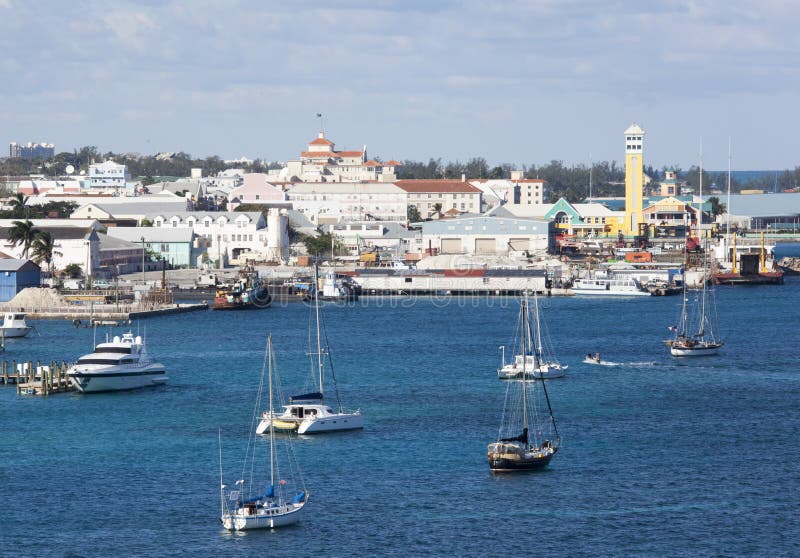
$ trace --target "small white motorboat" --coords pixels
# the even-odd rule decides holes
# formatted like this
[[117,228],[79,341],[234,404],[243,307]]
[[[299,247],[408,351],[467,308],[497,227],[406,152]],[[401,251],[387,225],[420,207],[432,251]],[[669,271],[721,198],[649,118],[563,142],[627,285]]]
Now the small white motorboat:
[[2,325],[0,325],[0,335],[4,338],[16,338],[25,337],[33,328],[27,325],[25,314],[17,312],[8,312],[3,314],[3,318]]

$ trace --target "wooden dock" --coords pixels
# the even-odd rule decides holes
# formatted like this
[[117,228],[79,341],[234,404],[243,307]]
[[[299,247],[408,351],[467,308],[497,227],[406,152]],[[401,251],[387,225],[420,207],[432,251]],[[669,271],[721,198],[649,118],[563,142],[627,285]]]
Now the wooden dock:
[[14,359],[10,362],[4,361],[0,364],[0,382],[4,385],[16,385],[18,395],[34,395],[47,396],[53,394],[74,391],[74,388],[66,373],[70,365],[65,362],[52,361],[48,364],[43,365],[38,361],[31,361],[18,363]]

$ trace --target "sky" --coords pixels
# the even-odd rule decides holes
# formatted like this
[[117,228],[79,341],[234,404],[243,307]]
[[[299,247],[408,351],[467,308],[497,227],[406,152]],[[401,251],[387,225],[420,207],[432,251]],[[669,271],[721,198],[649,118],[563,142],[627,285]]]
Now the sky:
[[527,1],[325,0],[137,0],[0,0],[0,142],[54,142],[57,152],[94,144],[100,151],[152,153],[181,150],[197,157],[295,159],[322,128],[339,150],[367,147],[370,158],[459,161],[482,156],[492,165],[506,163],[519,167],[559,160],[569,165],[624,159],[624,130],[635,121],[645,130],[645,165],[689,167],[701,163],[708,170],[727,169],[730,137],[733,170],[793,168],[800,164],[798,92],[800,88],[800,3],[789,0],[652,1],[534,0]]

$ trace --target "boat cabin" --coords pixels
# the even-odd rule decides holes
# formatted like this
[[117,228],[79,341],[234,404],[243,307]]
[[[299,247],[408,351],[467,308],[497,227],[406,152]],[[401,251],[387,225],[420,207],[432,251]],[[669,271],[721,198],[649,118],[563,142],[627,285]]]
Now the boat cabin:
[[3,316],[2,328],[9,328],[26,327],[25,317],[25,313],[4,313]]
[[[289,409],[289,414],[293,417],[300,419],[311,416],[316,416],[321,409],[319,405],[310,406],[306,407],[301,405],[292,405]],[[329,407],[325,407],[324,411],[329,414],[333,414],[335,412]]]

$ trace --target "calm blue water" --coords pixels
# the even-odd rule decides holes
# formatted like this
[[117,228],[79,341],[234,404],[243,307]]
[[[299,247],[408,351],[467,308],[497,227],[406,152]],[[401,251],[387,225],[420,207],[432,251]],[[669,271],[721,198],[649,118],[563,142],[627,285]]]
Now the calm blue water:
[[784,257],[800,257],[800,243],[776,243],[773,251],[775,259],[779,260]]
[[[306,378],[305,341],[308,309],[300,303],[253,313],[198,313],[143,321],[151,351],[167,365],[172,381],[164,388],[119,394],[18,397],[13,388],[0,388],[1,499],[0,554],[12,556],[215,556],[530,555],[573,556],[800,555],[797,495],[800,491],[800,429],[796,331],[800,283],[791,281],[782,287],[720,288],[718,298],[726,344],[723,356],[688,361],[669,358],[662,341],[679,314],[679,297],[624,300],[544,299],[542,311],[559,355],[570,367],[568,377],[548,384],[565,444],[546,472],[495,477],[488,472],[484,448],[497,432],[505,386],[495,378],[500,345],[511,342],[518,307],[512,301],[500,299],[370,301],[350,307],[326,306],[337,374],[346,404],[362,407],[367,425],[364,431],[301,439],[296,447],[313,497],[301,524],[284,530],[228,534],[219,525],[217,430],[222,427],[228,480],[234,477],[246,436],[267,332],[273,333],[283,385],[301,385]],[[91,348],[91,332],[60,322],[39,322],[40,336],[8,344],[7,358],[73,359]],[[596,350],[621,366],[582,365],[583,354]]]

